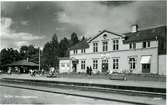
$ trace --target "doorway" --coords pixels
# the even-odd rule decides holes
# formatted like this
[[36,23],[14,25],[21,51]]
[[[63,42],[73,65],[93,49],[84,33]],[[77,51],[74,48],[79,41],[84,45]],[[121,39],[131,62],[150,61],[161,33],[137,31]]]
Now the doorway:
[[108,70],[108,60],[102,60],[102,72],[107,72]]

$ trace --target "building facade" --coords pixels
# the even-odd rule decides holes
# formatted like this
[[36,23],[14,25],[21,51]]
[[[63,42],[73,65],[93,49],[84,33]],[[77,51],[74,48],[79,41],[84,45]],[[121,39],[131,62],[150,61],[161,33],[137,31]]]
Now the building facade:
[[68,73],[72,72],[72,69],[70,69],[71,60],[67,57],[61,57],[63,58],[59,58],[59,73]]
[[162,57],[159,56],[162,55],[166,57],[166,26],[163,26],[146,29],[142,30],[138,30],[138,29],[137,25],[136,25],[132,27],[132,32],[127,33],[123,34],[122,35],[105,30],[99,33],[99,34],[88,40],[85,40],[75,45],[70,48],[70,67],[71,71],[76,72],[86,72],[86,68],[90,66],[93,70],[92,73],[97,73],[101,72],[108,73],[118,72],[121,73],[125,72],[138,73],[147,73],[162,74],[162,75],[166,74],[166,61],[167,60]]

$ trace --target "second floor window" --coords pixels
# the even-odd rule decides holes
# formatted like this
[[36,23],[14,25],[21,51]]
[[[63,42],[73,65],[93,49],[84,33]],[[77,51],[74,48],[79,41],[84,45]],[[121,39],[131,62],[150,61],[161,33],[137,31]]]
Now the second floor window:
[[130,49],[135,49],[136,47],[136,43],[130,43],[129,46]]
[[81,53],[85,53],[85,49],[81,49]]
[[77,54],[77,50],[74,50],[74,54]]
[[103,43],[103,51],[108,51],[108,43],[109,42],[105,41]]
[[145,41],[147,42],[143,42],[143,48],[147,48],[150,47],[150,41]]
[[97,69],[98,67],[98,60],[93,60],[93,69]]
[[113,40],[113,50],[118,50],[119,48],[119,41],[117,40]]
[[81,69],[85,69],[85,60],[82,60],[81,63]]
[[95,42],[93,44],[93,52],[98,52],[98,44],[99,43]]

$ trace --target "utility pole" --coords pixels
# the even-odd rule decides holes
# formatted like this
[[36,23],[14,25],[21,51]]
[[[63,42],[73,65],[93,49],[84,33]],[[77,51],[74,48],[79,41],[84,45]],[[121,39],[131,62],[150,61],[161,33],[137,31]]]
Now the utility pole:
[[158,43],[159,45],[158,40],[158,36],[156,36],[157,48],[157,75],[159,75],[159,61],[158,48]]
[[40,46],[39,48],[39,72],[40,70]]

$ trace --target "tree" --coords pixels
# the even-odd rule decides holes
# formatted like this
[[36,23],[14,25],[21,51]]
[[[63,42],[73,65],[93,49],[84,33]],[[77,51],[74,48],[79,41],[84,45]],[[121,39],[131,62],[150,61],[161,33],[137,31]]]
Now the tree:
[[18,51],[11,48],[6,48],[8,49],[4,48],[6,49],[2,49],[0,55],[0,65],[4,65],[9,64],[13,62],[21,59],[20,55]]
[[77,34],[74,32],[71,34],[71,46],[72,46],[79,42]]
[[43,58],[43,64],[52,66],[57,67],[58,67],[58,62],[59,64],[58,59],[58,58],[60,54],[59,44],[58,41],[57,36],[55,33],[52,38],[51,42],[47,42],[44,46],[43,53],[42,58],[43,56],[42,60]]
[[20,47],[20,54],[22,59],[24,59],[28,58],[28,46],[24,45]]
[[85,36],[82,36],[81,42],[82,41],[86,39]]
[[67,57],[68,55],[68,49],[70,45],[69,46],[69,42],[68,39],[64,37],[60,42],[59,46],[60,50],[58,51],[60,51],[60,55],[58,56],[63,57]]

